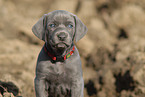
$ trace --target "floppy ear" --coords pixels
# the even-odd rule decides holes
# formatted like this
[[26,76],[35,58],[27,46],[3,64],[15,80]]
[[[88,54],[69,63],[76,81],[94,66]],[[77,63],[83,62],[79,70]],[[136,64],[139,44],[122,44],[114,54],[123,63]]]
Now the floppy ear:
[[46,22],[47,19],[46,18],[47,14],[45,14],[45,15],[41,17],[38,21],[32,28],[32,32],[33,32],[35,36],[44,41],[45,41],[45,32],[46,26],[47,20]]
[[74,15],[75,23],[75,28],[76,26],[75,31],[75,36],[74,37],[76,42],[77,42],[82,38],[83,38],[86,33],[87,33],[88,29],[87,28],[78,17]]

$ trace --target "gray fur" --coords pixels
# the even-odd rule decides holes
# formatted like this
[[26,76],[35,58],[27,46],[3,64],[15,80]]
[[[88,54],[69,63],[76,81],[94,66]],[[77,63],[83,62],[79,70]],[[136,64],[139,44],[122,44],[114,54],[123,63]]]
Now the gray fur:
[[[36,97],[83,97],[83,90],[84,84],[83,80],[81,62],[80,58],[79,53],[76,47],[75,48],[73,55],[71,55],[68,59],[64,60],[58,59],[60,60],[52,60],[44,50],[44,47],[43,47],[38,57],[36,69],[35,85]],[[74,46],[74,42],[73,44],[74,38],[76,42],[78,41],[86,34],[87,30],[86,26],[82,23],[78,17],[66,11],[61,10],[57,10],[46,14],[41,18],[39,20],[33,27],[32,30],[35,35],[40,39],[46,42],[46,44],[47,50],[57,57],[61,57],[65,55],[72,50],[72,47]],[[69,24],[73,25],[72,29]],[[52,24],[55,24],[55,26],[52,27]]]

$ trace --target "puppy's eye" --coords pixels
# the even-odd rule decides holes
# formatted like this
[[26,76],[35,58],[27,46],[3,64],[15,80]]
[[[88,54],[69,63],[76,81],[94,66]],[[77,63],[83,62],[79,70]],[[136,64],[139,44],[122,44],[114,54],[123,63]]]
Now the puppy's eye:
[[66,25],[68,26],[66,27],[73,28],[73,25],[69,24],[70,25]]
[[55,24],[50,24],[49,27],[53,28],[54,26],[55,28]]

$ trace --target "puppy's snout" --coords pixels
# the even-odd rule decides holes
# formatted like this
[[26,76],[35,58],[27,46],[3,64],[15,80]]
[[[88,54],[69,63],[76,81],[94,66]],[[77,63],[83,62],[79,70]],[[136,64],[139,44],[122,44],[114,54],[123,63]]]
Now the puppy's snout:
[[60,32],[57,36],[60,41],[64,41],[67,37],[68,35],[64,32]]

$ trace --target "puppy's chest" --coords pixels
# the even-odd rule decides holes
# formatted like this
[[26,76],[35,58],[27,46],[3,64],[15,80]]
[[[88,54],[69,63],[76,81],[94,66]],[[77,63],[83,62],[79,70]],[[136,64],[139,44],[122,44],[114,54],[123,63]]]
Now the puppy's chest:
[[58,83],[58,82],[61,83],[66,82],[66,79],[67,81],[70,80],[71,75],[72,77],[71,72],[72,72],[71,67],[70,69],[67,65],[66,67],[66,64],[60,62],[56,62],[58,63],[52,64],[48,67],[49,72],[47,76],[47,80],[50,81]]
[[60,75],[64,73],[65,71],[65,64],[61,63],[62,62],[58,62],[55,64],[51,64],[48,68],[50,73],[54,75]]

